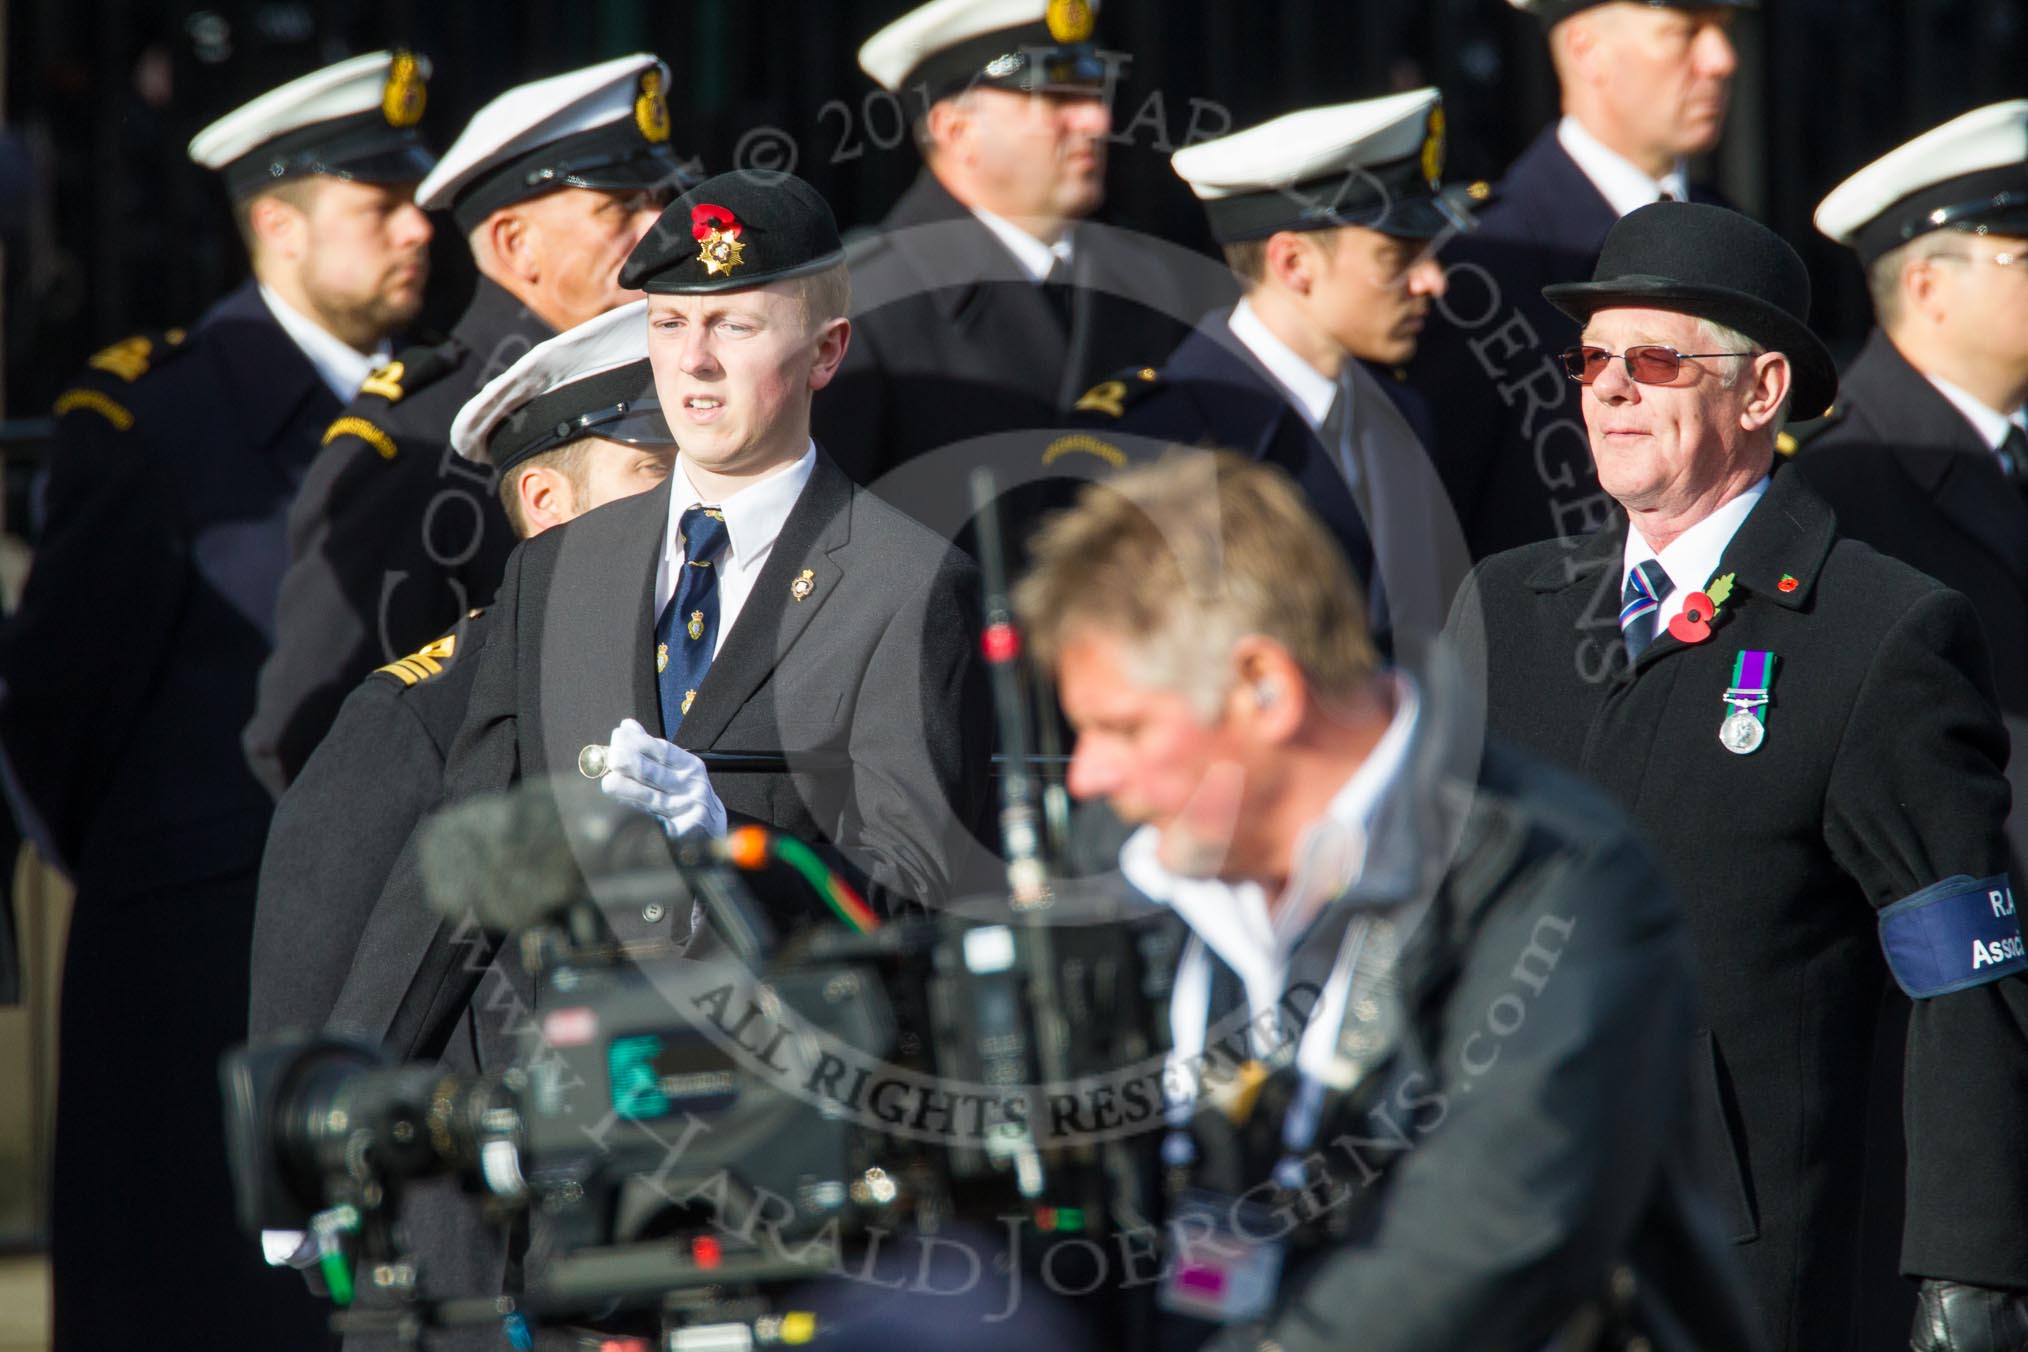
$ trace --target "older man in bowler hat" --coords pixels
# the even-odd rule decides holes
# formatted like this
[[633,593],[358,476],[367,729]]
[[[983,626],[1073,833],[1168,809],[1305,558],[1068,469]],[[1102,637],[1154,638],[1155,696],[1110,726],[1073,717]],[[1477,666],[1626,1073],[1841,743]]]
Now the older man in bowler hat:
[[[1492,729],[1597,778],[1643,825],[1689,912],[1705,1006],[1695,1091],[1712,1179],[1777,1348],[1905,1348],[1908,1334],[1853,1319],[1862,1288],[1904,1275],[1920,1283],[1916,1349],[2028,1347],[2028,1224],[2018,1203],[2028,1184],[2016,1123],[2028,1107],[2028,988],[2003,839],[2006,746],[1974,611],[1961,595],[1838,534],[1833,514],[1797,474],[1776,469],[1775,439],[1789,408],[1817,410],[1836,393],[1831,357],[1807,326],[1810,284],[1799,256],[1768,230],[1722,207],[1663,202],[1632,212],[1611,231],[1592,281],[1547,287],[1544,294],[1583,326],[1568,355],[1601,484],[1619,506],[1609,525],[1582,543],[1546,542],[1492,556],[1477,569],[1452,614],[1453,630],[1484,661]],[[1907,999],[1904,1106],[1907,1218],[1899,1258],[1859,1243],[1862,1192],[1883,1151],[1866,1133],[1874,1047],[1896,986]]]

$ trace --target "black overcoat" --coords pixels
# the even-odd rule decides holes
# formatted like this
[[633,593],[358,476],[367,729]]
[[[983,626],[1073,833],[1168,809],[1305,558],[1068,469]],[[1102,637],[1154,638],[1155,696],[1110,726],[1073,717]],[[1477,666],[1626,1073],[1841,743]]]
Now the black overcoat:
[[[1962,595],[1837,533],[1832,512],[1796,474],[1781,469],[1726,549],[1717,572],[1735,582],[1703,642],[1660,635],[1630,669],[1616,623],[1626,517],[1582,542],[1544,542],[1485,560],[1461,593],[1452,629],[1484,666],[1491,728],[1598,780],[1643,828],[1688,911],[1705,1011],[1696,1099],[1713,1179],[1778,1348],[1905,1348],[1907,1327],[1850,1327],[1861,1285],[1895,1281],[1894,1254],[1861,1251],[1859,1219],[1869,1160],[1869,1075],[1884,1004],[1906,1007],[1906,1224],[1897,1271],[2000,1287],[2028,1287],[2028,1229],[2017,1201],[2028,1185],[2017,1125],[2028,1108],[2028,982],[2017,976],[1910,1003],[1890,985],[1877,931],[1877,910],[1955,874],[1980,879],[2005,872],[2006,746],[1975,617]],[[1777,658],[1764,744],[1748,756],[1729,752],[1717,737],[1737,653],[1771,651]]]

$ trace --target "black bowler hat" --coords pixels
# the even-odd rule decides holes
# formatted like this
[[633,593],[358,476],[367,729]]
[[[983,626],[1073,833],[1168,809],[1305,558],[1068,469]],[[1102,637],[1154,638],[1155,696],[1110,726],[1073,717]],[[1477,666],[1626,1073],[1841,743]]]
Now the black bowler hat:
[[655,293],[705,293],[752,288],[825,269],[844,261],[844,250],[831,207],[814,187],[790,173],[740,170],[719,174],[692,188],[670,205],[625,261],[618,278],[623,287]]
[[1738,212],[1714,205],[1665,201],[1643,206],[1620,219],[1608,233],[1591,282],[1548,285],[1541,294],[1581,323],[1603,308],[1634,307],[1677,311],[1733,328],[1772,351],[1786,353],[1795,371],[1792,407],[1798,419],[1818,416],[1831,404],[1837,389],[1837,371],[1828,349],[1808,326],[1811,292],[1808,271],[1798,254],[1774,232]]

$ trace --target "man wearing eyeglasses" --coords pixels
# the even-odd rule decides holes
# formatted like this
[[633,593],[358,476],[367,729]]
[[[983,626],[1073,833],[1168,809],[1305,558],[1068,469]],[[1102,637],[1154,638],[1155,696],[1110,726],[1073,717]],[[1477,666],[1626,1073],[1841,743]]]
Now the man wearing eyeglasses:
[[1069,436],[1043,449],[1044,467],[1074,471],[1113,455],[1143,459],[1169,443],[1225,446],[1285,470],[1344,549],[1370,599],[1370,623],[1385,647],[1397,627],[1435,633],[1469,561],[1443,476],[1428,447],[1428,410],[1419,397],[1390,373],[1412,356],[1445,281],[1437,249],[1469,223],[1457,194],[1440,181],[1445,144],[1441,96],[1432,87],[1365,101],[1305,109],[1175,153],[1172,164],[1203,204],[1209,224],[1245,294],[1236,306],[1209,315],[1160,365],[1132,367],[1089,389],[1076,406],[1111,442]]
[[[2028,738],[2028,422],[2028,99],[1973,110],[1919,136],[1854,174],[1826,197],[1815,215],[1819,230],[1855,251],[1866,270],[1878,323],[1861,354],[1841,379],[1841,399],[1827,417],[1794,432],[1797,468],[1836,510],[1841,531],[1918,568],[1968,596],[1980,616],[2015,747]],[[2018,851],[2028,844],[2028,783],[2016,783],[2013,837]]]
[[[1775,439],[1788,408],[1828,405],[1838,382],[1827,349],[1808,329],[1809,279],[1799,256],[1769,230],[1718,206],[1660,202],[1630,214],[1609,234],[1593,281],[1549,287],[1544,294],[1584,327],[1566,362],[1576,382],[1600,483],[1618,505],[1610,522],[1584,542],[1542,542],[1493,556],[1476,569],[1451,617],[1457,639],[1484,662],[1491,729],[1598,779],[1643,825],[1689,915],[1705,1005],[1693,1089],[1710,1178],[1777,1348],[1903,1349],[1910,1336],[1857,1313],[1870,1290],[1904,1275],[1920,1283],[1916,1349],[2018,1349],[2028,1344],[2028,1226],[2018,1202],[2028,1183],[2017,1127],[2028,1107],[2028,986],[2004,843],[2006,745],[1975,613],[1962,595],[1839,534],[1832,512],[1796,472],[1776,467]],[[1892,1117],[1868,1111],[1887,1012],[1905,1016],[1905,1171]],[[1866,1192],[1905,1181],[1907,1219],[1898,1254],[1860,1243]]]

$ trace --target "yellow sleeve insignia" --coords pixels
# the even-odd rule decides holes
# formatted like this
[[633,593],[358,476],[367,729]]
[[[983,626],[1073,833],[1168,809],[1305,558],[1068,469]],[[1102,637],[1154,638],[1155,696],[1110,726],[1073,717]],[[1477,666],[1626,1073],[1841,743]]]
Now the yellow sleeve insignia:
[[165,351],[180,346],[187,334],[180,327],[156,336],[136,335],[102,349],[88,359],[88,367],[113,375],[131,384],[149,370],[152,362]]
[[390,404],[398,403],[404,395],[402,383],[406,373],[404,361],[397,359],[374,371],[361,385],[359,393],[377,395]]
[[1143,367],[1110,378],[1094,386],[1076,401],[1073,410],[1101,412],[1115,418],[1123,417],[1129,404],[1159,384],[1159,374],[1153,367]]
[[385,460],[392,461],[397,455],[397,445],[390,435],[366,419],[353,415],[344,415],[335,420],[326,430],[320,444],[326,446],[347,435],[354,436],[371,447]]
[[88,388],[73,388],[60,394],[53,406],[53,416],[59,419],[73,411],[85,410],[99,413],[118,430],[123,432],[131,429],[135,423],[134,415],[120,403],[99,391]]
[[1126,467],[1129,457],[1118,447],[1088,434],[1074,433],[1056,439],[1043,451],[1041,463],[1046,467],[1063,456],[1075,453],[1086,453],[1097,457],[1115,469]]
[[[375,674],[385,674],[393,677],[406,687],[412,687],[440,673],[455,659],[458,631],[454,630],[428,643],[413,653],[376,669]],[[477,618],[481,611],[475,610],[467,618]]]

